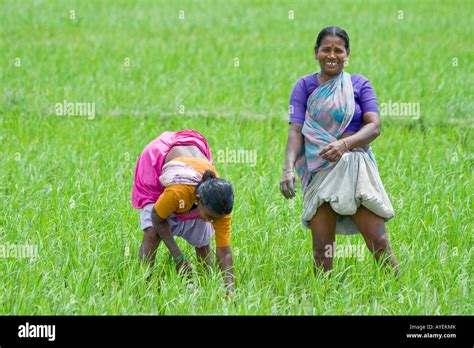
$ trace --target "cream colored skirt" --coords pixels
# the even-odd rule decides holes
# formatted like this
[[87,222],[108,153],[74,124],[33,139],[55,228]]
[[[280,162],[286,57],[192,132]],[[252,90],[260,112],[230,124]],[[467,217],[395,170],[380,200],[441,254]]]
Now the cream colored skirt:
[[335,166],[316,173],[303,195],[303,213],[300,220],[306,227],[310,229],[310,222],[317,210],[323,203],[328,202],[333,210],[337,213],[336,233],[346,235],[360,233],[351,217],[361,205],[387,221],[394,216],[394,211],[380,178],[375,162],[370,157],[368,153],[360,148],[344,154]]

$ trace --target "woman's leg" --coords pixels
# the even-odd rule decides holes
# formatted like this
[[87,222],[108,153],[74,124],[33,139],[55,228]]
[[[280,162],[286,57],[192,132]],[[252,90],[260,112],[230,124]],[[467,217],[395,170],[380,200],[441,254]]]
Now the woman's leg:
[[360,206],[356,213],[352,216],[359,230],[363,236],[368,247],[374,256],[378,263],[382,257],[384,264],[388,265],[390,263],[393,267],[397,276],[399,273],[398,262],[392,250],[389,238],[386,232],[384,219],[378,216],[363,206]]
[[144,230],[144,234],[141,246],[139,252],[139,256],[140,262],[146,261],[153,265],[155,261],[156,251],[161,239],[158,235],[153,227],[149,227]]
[[202,247],[195,247],[197,259],[199,263],[210,267],[211,266],[212,258],[212,251],[210,246],[209,244]]
[[311,220],[311,227],[313,243],[314,270],[316,274],[321,268],[326,272],[332,270],[333,258],[335,251],[335,238],[336,218],[336,214],[332,209],[328,203],[325,203],[319,207],[315,215]]
[[212,257],[212,250],[210,244],[211,237],[214,232],[212,225],[204,220],[199,219],[197,220],[189,220],[180,222],[179,226],[180,228],[178,235],[186,240],[189,244],[194,246],[196,251],[197,260],[200,264],[211,267]]

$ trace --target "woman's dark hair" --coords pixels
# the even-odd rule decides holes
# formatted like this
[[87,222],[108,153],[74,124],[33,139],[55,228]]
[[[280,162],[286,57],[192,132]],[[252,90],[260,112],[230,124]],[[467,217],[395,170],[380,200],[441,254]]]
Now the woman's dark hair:
[[321,44],[321,41],[327,36],[337,36],[344,40],[346,50],[348,51],[350,50],[349,43],[349,37],[345,30],[341,28],[335,26],[331,26],[331,27],[324,28],[318,35],[316,41],[316,43],[314,49],[315,54],[316,54]]
[[196,194],[198,194],[203,204],[211,211],[219,215],[225,215],[232,212],[234,201],[234,195],[232,187],[230,183],[223,179],[217,178],[214,172],[210,170],[206,170],[203,175],[200,183],[196,187]]

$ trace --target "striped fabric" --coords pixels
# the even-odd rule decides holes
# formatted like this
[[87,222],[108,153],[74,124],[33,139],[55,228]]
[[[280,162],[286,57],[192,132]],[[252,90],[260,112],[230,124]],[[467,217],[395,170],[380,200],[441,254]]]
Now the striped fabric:
[[202,174],[189,165],[181,161],[171,160],[163,166],[162,172],[159,178],[161,184],[165,187],[174,184],[196,185],[202,180]]
[[318,171],[328,168],[336,164],[323,159],[319,156],[319,152],[327,145],[337,140],[343,133],[349,124],[353,116],[355,108],[354,93],[350,73],[342,72],[336,77],[323,83],[314,90],[307,100],[307,108],[302,133],[304,137],[304,145],[298,158],[295,164],[295,168],[302,182],[302,188],[304,192],[312,178]]
[[[181,161],[171,160],[163,166],[161,174],[159,178],[160,183],[166,188],[170,185],[176,184],[191,185],[198,185],[202,178],[202,174],[189,165]],[[185,213],[175,213],[176,219],[179,221],[183,221],[199,219],[199,212],[195,209]]]

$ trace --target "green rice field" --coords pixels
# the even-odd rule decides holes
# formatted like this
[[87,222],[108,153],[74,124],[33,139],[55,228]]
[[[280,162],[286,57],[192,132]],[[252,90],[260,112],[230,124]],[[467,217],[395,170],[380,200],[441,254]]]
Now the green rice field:
[[[416,315],[473,315],[473,159],[474,96],[473,5],[471,1],[131,1],[29,1],[0,0],[0,315]],[[361,236],[337,236],[337,249],[332,277],[313,276],[311,233],[301,225],[302,195],[299,187],[295,199],[287,202],[278,189],[283,168],[288,130],[288,99],[297,78],[319,70],[312,51],[318,31],[332,24],[344,28],[351,38],[351,55],[346,71],[370,78],[382,113],[382,134],[372,144],[382,180],[397,214],[386,226],[402,272],[397,280],[374,261]],[[198,271],[192,286],[179,276],[165,246],[161,243],[153,270],[137,261],[142,235],[138,213],[131,205],[130,196],[136,160],[146,144],[166,130],[196,129],[208,139],[219,174],[233,184],[236,198],[232,226],[232,245],[236,286],[234,301],[224,300],[225,291],[218,265],[207,276],[196,263],[194,249],[179,238],[178,243]]]

